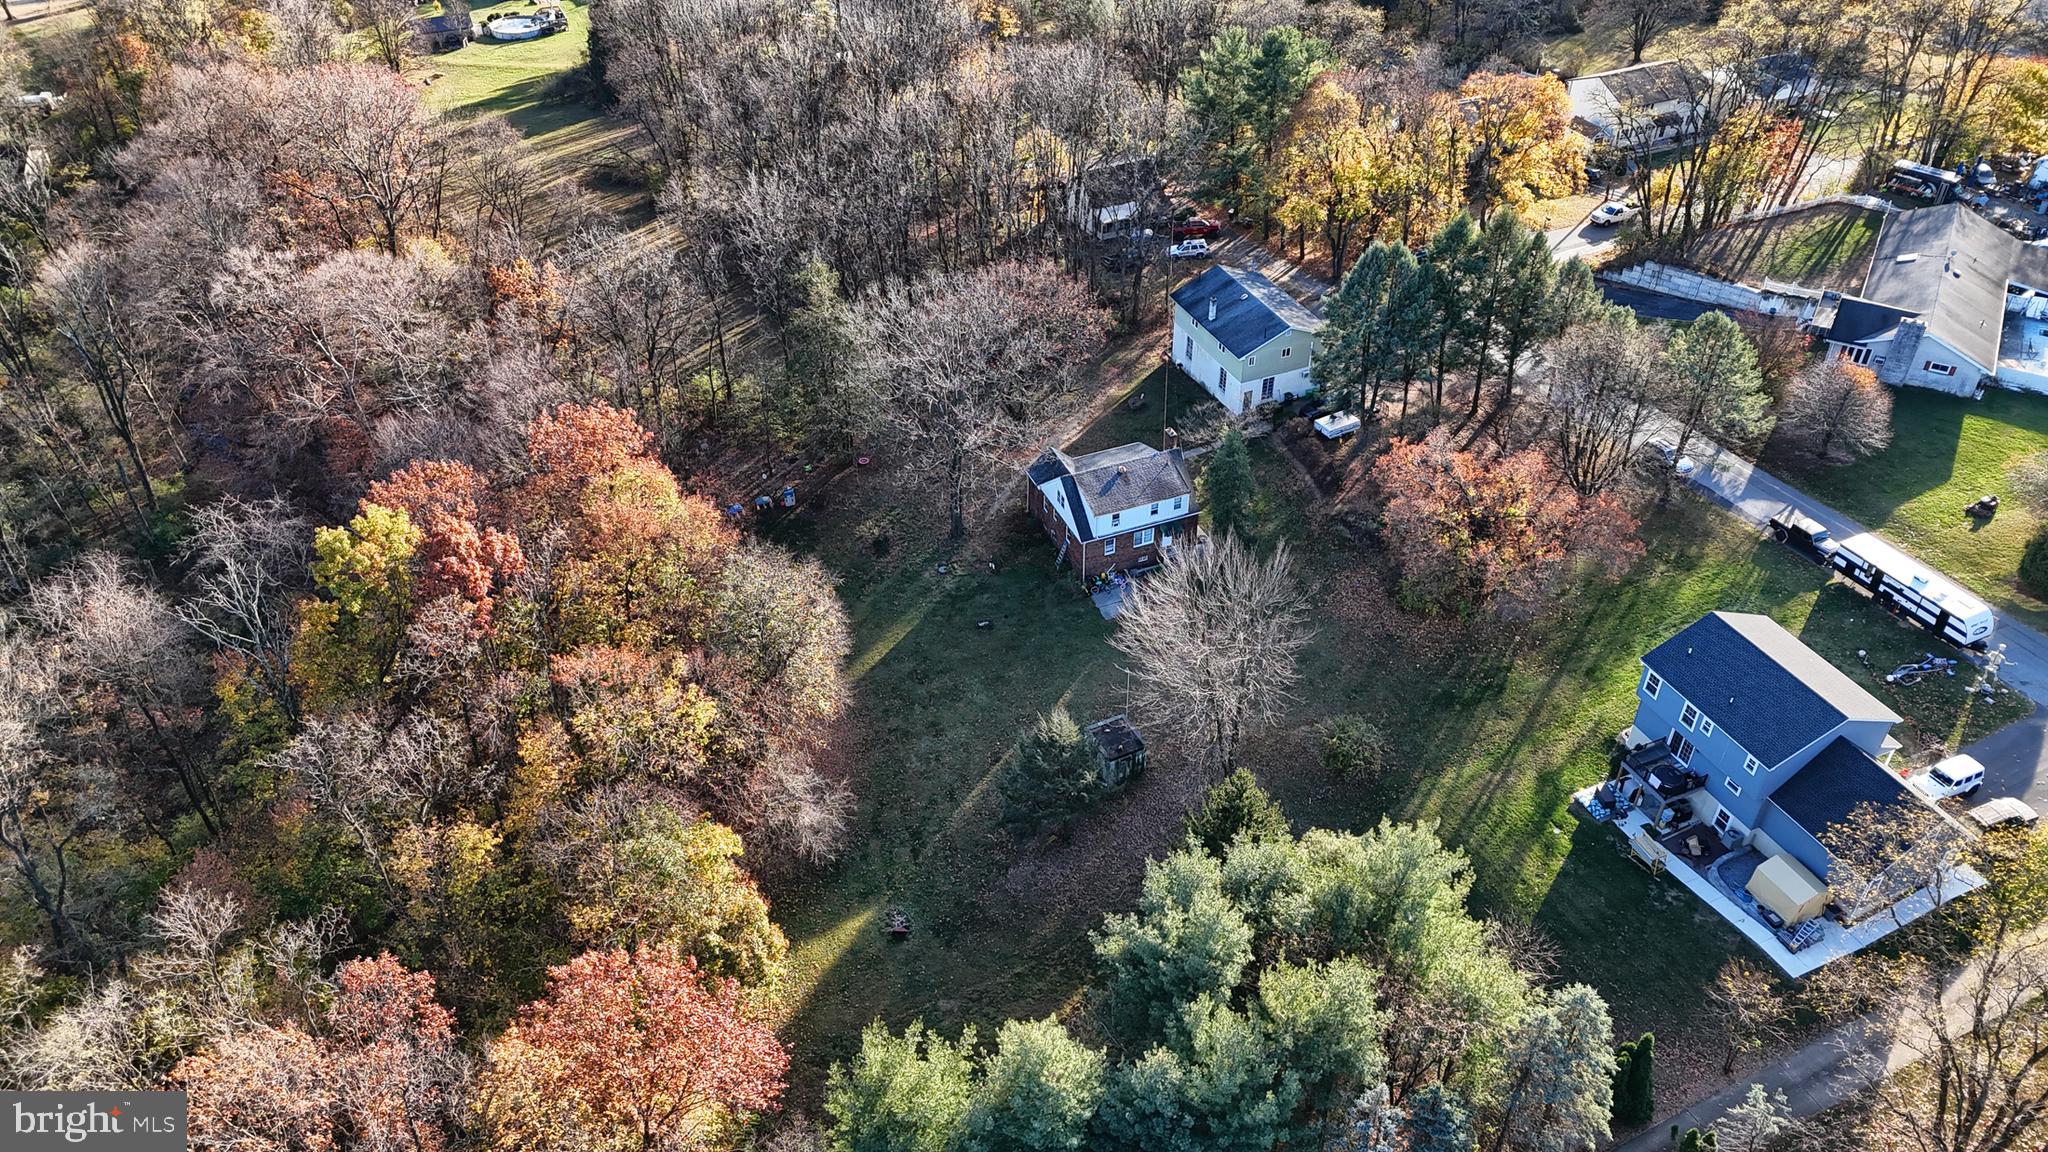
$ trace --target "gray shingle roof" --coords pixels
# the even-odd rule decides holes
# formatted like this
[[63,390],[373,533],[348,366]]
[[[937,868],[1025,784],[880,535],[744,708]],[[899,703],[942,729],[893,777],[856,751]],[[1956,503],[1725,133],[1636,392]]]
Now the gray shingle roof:
[[1076,457],[1048,447],[1027,469],[1027,476],[1034,485],[1043,485],[1057,478],[1068,497],[1067,506],[1074,515],[1079,533],[1085,542],[1099,535],[1093,522],[1133,508],[1188,496],[1184,515],[1195,514],[1192,481],[1180,449],[1160,450],[1138,442]]
[[2039,286],[2047,269],[2038,249],[2031,249],[1965,205],[1954,203],[1891,215],[1884,221],[1861,296],[1866,299],[1922,317],[1930,333],[1987,369],[1997,365],[2007,281],[2014,278]]
[[1915,803],[1905,783],[1844,738],[1837,738],[1771,794],[1769,801],[1818,840],[1829,826],[1846,822],[1859,806],[1872,803],[1909,805]]
[[[1268,278],[1253,270],[1227,268],[1217,263],[1172,293],[1172,299],[1233,356],[1243,357],[1289,330],[1315,331],[1321,329],[1322,321]],[[1215,319],[1210,319],[1208,308],[1212,298],[1216,305]]]
[[1619,106],[1644,110],[1660,102],[1695,100],[1704,85],[1703,77],[1689,65],[1676,61],[1658,61],[1580,77],[1581,80],[1597,80],[1605,85]]
[[1644,663],[1760,761],[1773,766],[1814,742],[1845,719],[1864,719],[1895,723],[1901,718],[1766,615],[1714,612],[1685,628],[1644,656]]

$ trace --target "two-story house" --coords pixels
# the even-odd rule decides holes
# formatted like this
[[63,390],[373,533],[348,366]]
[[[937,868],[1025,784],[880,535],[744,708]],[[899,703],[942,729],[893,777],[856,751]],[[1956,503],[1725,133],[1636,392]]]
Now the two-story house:
[[1179,448],[1156,449],[1144,444],[1130,444],[1076,457],[1048,448],[1027,468],[1027,507],[1060,547],[1054,563],[1069,562],[1084,581],[1106,571],[1154,567],[1182,540],[1192,542],[1199,516],[1192,479]]
[[1623,794],[1655,822],[1675,810],[1712,827],[1728,842],[1746,841],[1767,857],[1788,855],[1815,877],[1826,878],[1831,863],[1821,841],[1826,831],[1862,804],[1919,804],[1911,790],[1887,766],[1899,743],[1889,735],[1899,716],[1766,615],[1715,612],[1691,624],[1643,656]]
[[1255,271],[1214,265],[1173,292],[1173,361],[1233,414],[1243,415],[1260,404],[1284,401],[1315,390],[1309,371],[1315,336],[1324,322],[1268,278]]

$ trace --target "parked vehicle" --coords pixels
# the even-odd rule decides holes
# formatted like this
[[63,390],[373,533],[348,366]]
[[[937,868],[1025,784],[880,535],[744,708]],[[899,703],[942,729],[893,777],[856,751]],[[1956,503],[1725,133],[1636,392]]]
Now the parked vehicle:
[[2029,804],[2017,798],[2006,797],[1989,801],[1968,810],[1967,817],[1980,828],[1986,831],[2007,826],[2030,828],[2038,823],[2039,815]]
[[1209,256],[1210,250],[1208,242],[1202,239],[1188,239],[1172,245],[1169,251],[1169,256],[1174,259],[1205,258]]
[[1219,235],[1221,229],[1215,222],[1203,217],[1195,216],[1175,223],[1172,230],[1172,240],[1177,241],[1192,239],[1212,239]]
[[1828,559],[1829,565],[1872,594],[1880,604],[1955,645],[1981,650],[1988,648],[1995,625],[1991,610],[1981,600],[1873,535],[1865,533],[1837,542]]
[[1589,220],[1592,225],[1604,227],[1619,224],[1636,218],[1640,213],[1640,208],[1635,205],[1620,201],[1609,201],[1594,210]]
[[1656,436],[1647,441],[1644,447],[1645,452],[1679,476],[1688,478],[1697,470],[1696,462],[1689,457],[1679,455],[1675,445],[1668,437]]
[[1827,528],[1815,520],[1789,506],[1769,519],[1768,529],[1773,539],[1792,548],[1817,563],[1827,565],[1836,547]]
[[1984,766],[1974,758],[1965,754],[1959,754],[1940,761],[1926,772],[1912,778],[1909,782],[1915,789],[1931,799],[1941,799],[1972,794],[1983,786],[1985,771]]

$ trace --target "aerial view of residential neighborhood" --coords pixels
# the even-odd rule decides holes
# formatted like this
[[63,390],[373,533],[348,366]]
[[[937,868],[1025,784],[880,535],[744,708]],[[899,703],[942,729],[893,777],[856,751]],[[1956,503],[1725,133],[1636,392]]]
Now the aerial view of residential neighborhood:
[[0,1152],[2043,1152],[2048,1149],[2048,466],[2048,0],[346,0],[0,0]]

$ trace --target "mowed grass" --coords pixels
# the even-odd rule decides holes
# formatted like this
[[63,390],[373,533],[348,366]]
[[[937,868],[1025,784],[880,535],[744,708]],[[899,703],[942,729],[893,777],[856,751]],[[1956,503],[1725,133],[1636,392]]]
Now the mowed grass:
[[[1533,922],[1562,948],[1561,978],[1590,982],[1611,1000],[1622,1034],[1654,1028],[1675,1069],[1713,1063],[1702,990],[1726,956],[1749,946],[1672,880],[1651,878],[1623,857],[1611,829],[1584,826],[1567,813],[1570,793],[1602,776],[1614,736],[1631,719],[1640,654],[1708,610],[1766,611],[1867,684],[1926,643],[1813,566],[1705,505],[1683,502],[1648,526],[1646,557],[1620,585],[1583,594],[1560,616],[1530,626],[1417,618],[1389,603],[1371,547],[1346,538],[1321,517],[1298,469],[1260,440],[1253,456],[1266,495],[1266,535],[1291,541],[1319,611],[1296,699],[1281,726],[1253,741],[1243,755],[1301,827],[1367,828],[1382,818],[1437,821],[1444,837],[1472,857],[1480,911]],[[776,914],[793,941],[795,967],[786,1035],[796,1052],[796,1103],[814,1105],[826,1066],[856,1050],[859,1030],[876,1017],[897,1028],[918,1017],[950,1034],[973,1023],[984,1037],[1005,1018],[1039,1016],[1080,1006],[1091,960],[1087,936],[1106,912],[1129,908],[1147,857],[1169,849],[1196,783],[1168,750],[1147,776],[1086,815],[1068,842],[1024,844],[999,827],[995,782],[1007,753],[1040,712],[1064,702],[1083,722],[1123,708],[1125,679],[1108,640],[1114,631],[1051,565],[1052,547],[1019,507],[953,552],[912,491],[890,492],[879,477],[872,491],[846,493],[772,533],[835,569],[854,625],[852,732],[841,750],[860,798],[852,853],[829,871],[776,887]],[[1877,692],[1914,721],[1901,733],[1911,744],[1968,740],[2026,710],[2015,697],[1973,708],[1959,679]],[[1319,766],[1312,726],[1345,712],[1369,718],[1390,734],[1396,767],[1377,784],[1335,782]],[[903,907],[914,926],[908,941],[891,941],[881,928],[890,907]]]
[[1857,291],[1864,283],[1884,214],[1833,204],[1768,219],[1725,227],[1704,238],[1692,258],[1701,266],[1720,275],[1746,283],[1756,283],[1766,278],[1810,287]]
[[[1893,440],[1885,452],[1839,468],[1804,467],[1800,460],[1785,461],[1785,472],[1806,490],[1972,590],[2040,626],[2048,626],[2048,605],[2022,590],[2017,583],[2018,562],[2026,543],[2041,525],[2043,510],[2027,508],[2015,498],[2007,477],[2013,463],[2032,453],[2048,450],[2048,398],[1993,389],[1979,402],[1910,387],[1893,391]],[[1965,515],[1964,507],[1986,493],[2001,496],[2001,506],[1994,518],[1980,522]]]

